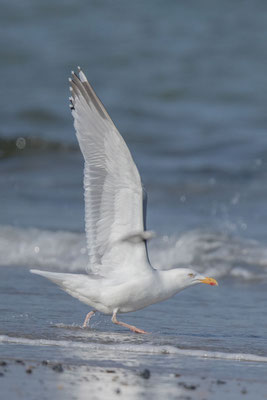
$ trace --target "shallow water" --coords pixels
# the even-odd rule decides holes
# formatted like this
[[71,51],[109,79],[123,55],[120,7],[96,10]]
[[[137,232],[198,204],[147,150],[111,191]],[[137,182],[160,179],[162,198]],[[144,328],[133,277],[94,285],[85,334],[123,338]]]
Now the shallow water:
[[25,268],[2,268],[1,269],[1,313],[0,346],[1,358],[20,358],[40,361],[44,359],[66,363],[96,365],[100,366],[137,367],[144,366],[152,370],[169,372],[178,371],[189,374],[193,372],[195,375],[230,378],[254,379],[264,381],[267,367],[267,352],[265,308],[265,286],[258,284],[249,286],[223,279],[218,289],[200,287],[185,291],[169,301],[152,306],[139,312],[122,316],[122,320],[135,324],[152,333],[144,336],[135,335],[113,325],[108,317],[98,315],[93,318],[91,328],[85,329],[81,328],[83,318],[88,309],[44,279],[31,275]]
[[[267,359],[267,328],[266,302],[267,270],[266,225],[267,168],[266,69],[267,5],[263,2],[223,2],[206,0],[193,7],[187,2],[126,2],[106,3],[77,1],[54,4],[50,1],[22,1],[10,4],[4,1],[0,17],[1,25],[0,61],[2,93],[0,112],[0,183],[1,187],[0,224],[0,357],[37,359],[54,359],[79,363],[131,365],[143,365],[160,370],[176,370],[250,379],[264,379]],[[92,321],[92,329],[80,329],[87,307],[63,293],[51,283],[28,272],[31,267],[63,271],[81,271],[87,261],[83,221],[82,158],[78,148],[68,107],[68,74],[77,64],[81,65],[125,138],[135,158],[148,194],[148,228],[157,231],[159,236],[148,244],[153,265],[163,268],[176,265],[190,266],[219,280],[219,288],[194,287],[165,302],[133,314],[123,315],[123,319],[151,332],[150,336],[140,337],[113,326],[107,317],[97,315]]]
[[152,334],[145,336],[135,335],[113,325],[108,317],[96,316],[92,321],[91,329],[82,329],[81,324],[88,309],[44,279],[31,275],[26,268],[1,267],[1,312],[0,347],[1,357],[30,359],[40,361],[45,359],[77,364],[89,363],[90,365],[138,367],[143,365],[153,370],[163,369],[167,372],[180,371],[197,375],[206,374],[215,377],[251,379],[265,380],[267,356],[265,296],[267,286],[260,284],[246,284],[223,279],[219,288],[199,287],[185,291],[166,302],[155,305],[139,312],[122,316],[123,320],[141,327]]

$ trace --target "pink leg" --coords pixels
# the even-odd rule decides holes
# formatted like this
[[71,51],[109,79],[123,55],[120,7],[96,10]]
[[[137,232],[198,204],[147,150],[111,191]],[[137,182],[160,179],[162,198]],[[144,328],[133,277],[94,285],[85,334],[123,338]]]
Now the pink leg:
[[90,312],[86,315],[83,325],[83,329],[84,328],[87,326],[87,323],[89,327],[89,322],[92,317],[95,313],[96,311],[94,310]]
[[118,310],[114,311],[112,317],[112,321],[113,323],[127,328],[136,333],[142,334],[146,334],[149,333],[132,325],[127,324],[123,322],[117,320],[117,311]]

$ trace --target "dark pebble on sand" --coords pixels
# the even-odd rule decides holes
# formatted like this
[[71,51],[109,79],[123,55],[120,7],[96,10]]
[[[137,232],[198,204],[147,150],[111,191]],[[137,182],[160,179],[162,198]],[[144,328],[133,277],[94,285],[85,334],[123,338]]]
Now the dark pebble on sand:
[[18,359],[14,361],[18,364],[25,365],[24,361],[19,359]]
[[177,372],[174,376],[178,378],[179,377],[182,375],[178,373]]
[[181,382],[180,381],[179,386],[181,386],[185,389],[190,390],[196,390],[197,386],[198,385],[195,385],[191,384],[193,385],[186,384],[185,382]]
[[120,388],[117,388],[115,392],[117,393],[115,394],[120,394],[121,392]]
[[246,388],[244,388],[241,390],[241,394],[244,394],[242,395],[247,394],[247,392]]
[[25,372],[28,374],[31,374],[32,372],[32,368],[30,367],[28,367]]
[[4,361],[0,361],[0,366],[6,366],[8,364]]
[[62,368],[62,364],[58,363],[58,364],[53,365],[52,369],[57,372],[61,372],[60,373],[64,371],[63,366]]
[[218,384],[216,385],[226,384],[226,382],[222,380],[220,380],[218,379],[216,383]]
[[4,375],[4,373],[0,372],[0,377],[3,377]]
[[144,369],[140,374],[141,377],[145,379],[149,379],[151,374],[150,375],[150,371],[148,369]]
[[43,360],[41,364],[45,366],[48,365],[48,361],[47,360]]
[[113,370],[106,370],[107,373],[115,373],[117,371]]

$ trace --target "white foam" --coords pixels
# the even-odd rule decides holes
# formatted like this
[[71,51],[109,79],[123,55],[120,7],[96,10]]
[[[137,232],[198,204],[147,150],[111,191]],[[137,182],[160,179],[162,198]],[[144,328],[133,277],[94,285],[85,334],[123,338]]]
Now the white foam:
[[12,337],[5,335],[0,335],[0,344],[8,344],[34,346],[54,346],[58,347],[89,350],[104,350],[141,353],[152,354],[157,354],[180,355],[200,358],[215,359],[234,361],[242,361],[262,363],[267,363],[267,357],[246,353],[231,353],[212,351],[189,349],[183,349],[168,345],[164,346],[160,345],[140,344],[118,343],[109,344],[101,343],[83,342],[63,340],[37,339],[33,339],[17,337]]
[[0,226],[0,266],[20,266],[48,268],[69,272],[70,271],[83,270],[88,262],[86,247],[85,235],[83,234],[61,231],[56,232],[32,228],[26,229],[8,226]]

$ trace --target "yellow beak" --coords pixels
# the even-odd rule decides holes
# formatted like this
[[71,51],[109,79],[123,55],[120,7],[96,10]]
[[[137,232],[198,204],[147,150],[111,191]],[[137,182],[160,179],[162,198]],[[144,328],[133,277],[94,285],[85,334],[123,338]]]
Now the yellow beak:
[[216,280],[212,278],[208,277],[203,278],[205,279],[200,279],[200,282],[214,286],[218,286],[218,284]]

